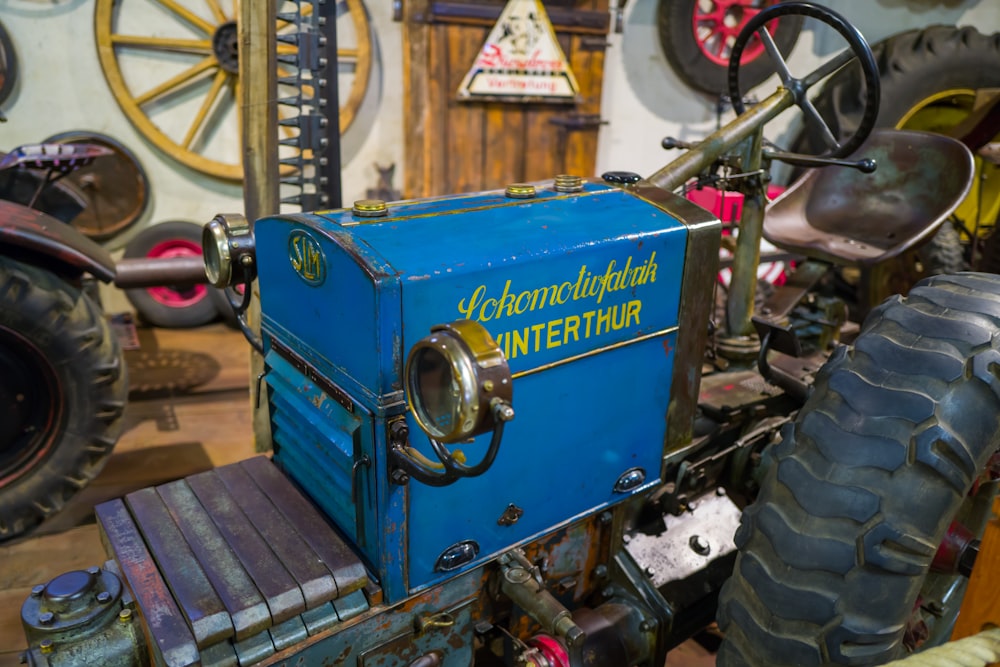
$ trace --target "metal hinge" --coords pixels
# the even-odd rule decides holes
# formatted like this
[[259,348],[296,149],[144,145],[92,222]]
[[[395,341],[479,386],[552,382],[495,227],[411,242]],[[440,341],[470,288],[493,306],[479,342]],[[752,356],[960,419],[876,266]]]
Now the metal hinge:
[[601,119],[599,114],[569,113],[562,115],[553,117],[548,122],[565,128],[571,131],[576,131],[594,129],[609,122]]

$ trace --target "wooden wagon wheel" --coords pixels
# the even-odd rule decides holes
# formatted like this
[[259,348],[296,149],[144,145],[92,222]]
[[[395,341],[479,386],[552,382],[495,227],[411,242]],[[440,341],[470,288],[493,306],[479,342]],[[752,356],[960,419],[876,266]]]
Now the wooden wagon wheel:
[[[236,19],[240,0],[233,0],[230,12],[223,8],[218,0],[157,0],[153,3],[124,0],[97,0],[95,10],[95,31],[101,68],[120,107],[136,128],[158,148],[185,165],[206,174],[230,180],[242,180],[238,113],[239,85]],[[340,128],[342,133],[350,126],[365,95],[371,64],[370,28],[362,0],[338,0],[338,61],[341,65]],[[296,46],[278,43],[278,54],[294,53]],[[279,34],[295,27],[279,19]]]

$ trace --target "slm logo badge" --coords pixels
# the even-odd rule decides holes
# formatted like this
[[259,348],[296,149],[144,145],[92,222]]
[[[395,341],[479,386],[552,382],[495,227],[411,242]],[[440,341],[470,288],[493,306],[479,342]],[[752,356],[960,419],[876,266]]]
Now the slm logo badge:
[[319,241],[311,234],[303,230],[294,230],[289,234],[288,243],[288,254],[291,265],[298,275],[309,285],[318,286],[324,282],[326,277],[326,260]]

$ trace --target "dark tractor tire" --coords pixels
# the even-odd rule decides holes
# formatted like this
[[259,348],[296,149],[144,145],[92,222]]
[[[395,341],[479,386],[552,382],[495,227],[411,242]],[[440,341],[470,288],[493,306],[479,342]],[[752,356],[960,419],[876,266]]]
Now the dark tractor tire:
[[719,653],[719,665],[881,665],[902,653],[904,633],[938,545],[981,471],[1000,445],[1000,276],[973,273],[933,276],[917,284],[907,297],[894,296],[871,312],[853,348],[840,347],[817,376],[814,392],[778,443],[764,457],[772,459],[756,501],[745,510],[736,538],[739,553],[733,575],[721,592],[718,621],[726,636]]
[[996,229],[983,241],[981,251],[981,256],[978,261],[977,270],[989,273],[1000,274],[1000,233]]
[[[972,27],[936,25],[895,35],[873,45],[872,50],[879,67],[881,83],[881,102],[877,119],[877,127],[907,127],[943,133],[966,116],[956,109],[956,115],[948,113],[953,99],[966,91],[1000,87],[1000,68],[995,67],[1000,58],[1000,35],[985,36]],[[842,138],[853,132],[859,122],[863,108],[863,86],[860,67],[855,64],[847,67],[829,78],[813,101],[837,138]],[[825,145],[820,137],[804,132],[793,141],[793,150],[803,152],[821,150]],[[923,108],[934,114],[915,128],[912,116]]]
[[935,235],[923,246],[917,252],[924,275],[927,276],[940,274],[957,273],[969,268],[966,261],[959,232],[950,221],[945,221]]
[[128,388],[126,370],[119,344],[106,323],[100,309],[82,291],[45,270],[0,256],[0,542],[27,532],[58,511],[100,472],[120,435]]
[[922,246],[880,265],[881,273],[874,280],[867,302],[874,305],[895,294],[906,294],[912,286],[920,280],[933,275],[955,273],[969,269],[959,232],[951,221],[946,221],[932,237]]
[[[727,74],[729,47],[744,24],[751,16],[740,13],[731,17],[737,24],[732,28],[715,29],[704,23],[701,28],[707,35],[696,34],[695,11],[699,9],[699,0],[660,0],[657,17],[660,43],[668,62],[679,77],[693,89],[715,96],[724,95],[728,88]],[[760,84],[776,71],[758,39],[747,46],[740,72],[740,79],[744,94],[751,88]],[[782,55],[788,57],[798,38],[804,19],[800,16],[786,16],[778,20],[773,36]],[[775,0],[763,0],[761,8],[775,4]],[[733,30],[732,39],[726,40],[723,31]],[[756,4],[751,0],[746,0],[745,5]]]
[[[209,286],[205,284],[180,286],[165,285],[160,287],[126,289],[125,294],[141,319],[154,326],[166,328],[190,328],[205,325],[215,320],[218,316],[217,307],[209,295]],[[153,258],[201,255],[202,226],[186,221],[168,221],[151,226],[138,234],[126,245],[124,258]]]

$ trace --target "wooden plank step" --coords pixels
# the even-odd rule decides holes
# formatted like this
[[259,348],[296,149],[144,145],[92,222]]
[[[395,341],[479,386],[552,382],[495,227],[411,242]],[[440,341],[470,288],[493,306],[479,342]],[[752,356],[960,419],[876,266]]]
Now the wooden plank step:
[[184,627],[150,627],[150,636],[155,646],[170,646],[188,658],[193,644],[204,658],[207,650],[253,651],[266,649],[276,625],[332,602],[368,605],[361,589],[370,583],[360,559],[293,484],[265,457],[261,456],[161,485],[140,490],[96,508],[108,552],[113,555],[147,619],[172,613]]

